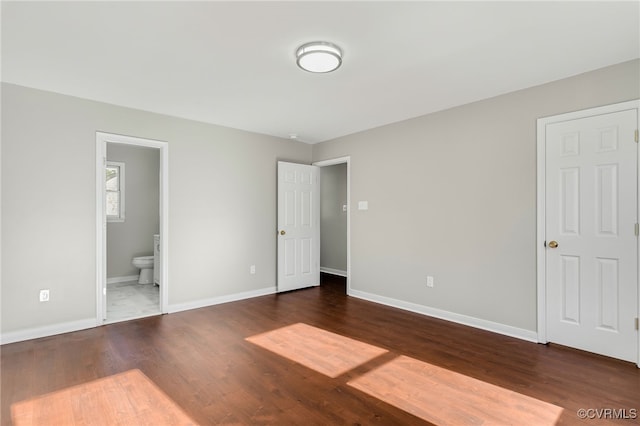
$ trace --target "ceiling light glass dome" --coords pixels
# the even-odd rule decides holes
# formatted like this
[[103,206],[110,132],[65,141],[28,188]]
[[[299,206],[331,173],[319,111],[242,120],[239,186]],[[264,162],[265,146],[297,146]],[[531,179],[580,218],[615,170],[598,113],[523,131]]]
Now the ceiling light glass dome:
[[342,60],[342,52],[340,48],[332,43],[319,41],[304,44],[296,50],[296,61],[298,66],[304,70],[315,73],[325,73],[333,71],[340,67]]

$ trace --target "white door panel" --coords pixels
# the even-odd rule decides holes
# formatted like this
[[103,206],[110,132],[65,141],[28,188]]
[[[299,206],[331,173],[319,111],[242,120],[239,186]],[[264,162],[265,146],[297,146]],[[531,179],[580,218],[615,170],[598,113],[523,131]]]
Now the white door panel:
[[638,337],[634,321],[638,311],[637,238],[634,231],[637,220],[637,144],[634,140],[634,133],[637,128],[637,109],[618,112],[546,125],[546,240],[558,242],[556,249],[546,245],[546,298],[547,336],[549,341],[629,361],[637,361]]
[[277,288],[279,292],[319,285],[320,240],[319,167],[282,162],[278,162],[278,273]]

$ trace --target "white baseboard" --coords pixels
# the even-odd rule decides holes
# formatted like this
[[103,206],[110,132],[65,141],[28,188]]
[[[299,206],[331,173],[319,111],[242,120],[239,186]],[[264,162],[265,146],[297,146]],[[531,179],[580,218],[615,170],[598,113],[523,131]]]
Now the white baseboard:
[[320,267],[320,272],[323,272],[328,274],[335,275],[347,278],[347,271],[324,267]]
[[87,319],[55,324],[46,326],[27,329],[13,332],[3,333],[0,337],[0,344],[4,345],[5,344],[40,338],[60,334],[82,330],[92,328],[97,326],[96,318]]
[[538,339],[537,332],[519,328],[494,322],[430,307],[361,291],[352,289],[348,291],[348,295],[373,302],[429,316],[500,334],[516,338],[535,343],[538,343]]
[[139,279],[139,275],[129,275],[131,276],[127,276],[115,277],[107,278],[107,285],[112,284],[125,282],[136,281]]
[[[532,331],[455,313],[369,293],[352,289],[347,292],[350,296],[393,307],[445,320],[532,342],[538,343],[537,333]],[[0,345],[55,335],[92,328],[98,325],[95,318],[87,319],[62,323],[0,334]],[[185,303],[168,305],[168,312],[173,313],[267,295],[276,293],[276,286],[271,287]]]
[[238,293],[212,298],[177,304],[172,304],[168,306],[168,313],[173,313],[210,306],[256,297],[272,294],[276,293],[276,286]]
[[[98,324],[96,318],[68,322],[56,324],[0,334],[0,345],[51,336],[76,331],[92,328],[103,324]],[[168,313],[172,313],[220,304],[235,301],[272,294],[276,293],[276,286],[266,288],[217,297],[179,304],[168,305]]]

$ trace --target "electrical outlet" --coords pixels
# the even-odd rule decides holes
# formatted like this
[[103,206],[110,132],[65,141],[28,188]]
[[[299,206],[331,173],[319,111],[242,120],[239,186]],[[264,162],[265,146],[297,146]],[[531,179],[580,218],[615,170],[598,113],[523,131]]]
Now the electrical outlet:
[[48,302],[50,294],[49,293],[49,289],[42,289],[44,290],[40,290],[39,299],[40,302]]
[[255,265],[251,265],[250,268],[250,274],[254,274],[256,273],[256,269]]
[[426,283],[428,288],[429,287],[434,287],[434,277],[432,276],[427,276]]

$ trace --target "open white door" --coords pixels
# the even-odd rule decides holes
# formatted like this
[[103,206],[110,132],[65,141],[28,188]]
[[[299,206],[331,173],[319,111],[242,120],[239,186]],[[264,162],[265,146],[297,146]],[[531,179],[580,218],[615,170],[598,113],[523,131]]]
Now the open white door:
[[277,213],[278,220],[277,265],[277,291],[282,292],[319,285],[320,281],[319,265],[320,261],[320,215],[319,168],[315,166],[282,162],[278,162]]
[[636,328],[638,308],[637,199],[637,169],[638,147],[634,135],[638,128],[636,108],[623,111],[552,123],[546,126],[546,304],[547,336],[549,341],[633,362],[638,360],[638,332]]

